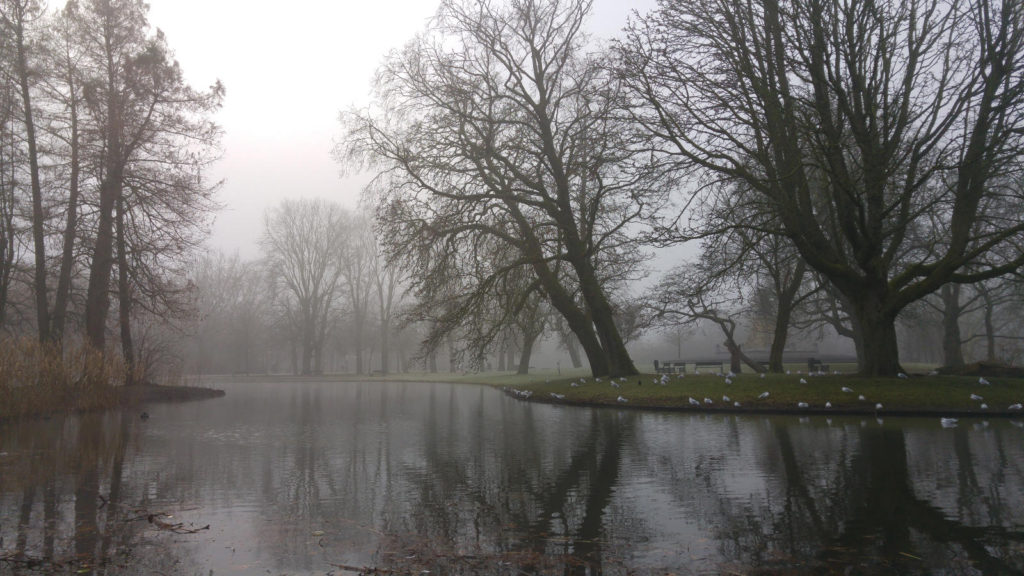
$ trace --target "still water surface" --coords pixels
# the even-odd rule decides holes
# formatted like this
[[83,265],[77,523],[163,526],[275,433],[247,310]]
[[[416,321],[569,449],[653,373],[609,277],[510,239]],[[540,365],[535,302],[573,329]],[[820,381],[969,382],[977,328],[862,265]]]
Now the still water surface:
[[938,418],[896,419],[684,414],[565,407],[518,402],[490,388],[449,384],[304,382],[283,384],[215,382],[228,396],[204,402],[148,406],[149,421],[132,411],[0,425],[0,573],[203,574],[346,574],[344,567],[379,567],[405,574],[635,574],[697,573],[1014,574],[1024,572],[1024,433],[1018,420],[966,421],[952,429],[941,428]]

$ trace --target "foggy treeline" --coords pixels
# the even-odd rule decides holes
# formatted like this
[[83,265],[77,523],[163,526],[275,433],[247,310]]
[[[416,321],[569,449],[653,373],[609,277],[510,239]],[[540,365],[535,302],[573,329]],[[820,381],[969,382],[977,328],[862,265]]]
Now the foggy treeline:
[[[147,367],[170,362],[198,372],[360,372],[454,367],[527,371],[537,342],[553,342],[596,375],[636,374],[629,343],[698,326],[728,350],[734,364],[781,371],[788,344],[818,334],[850,339],[862,374],[894,375],[904,360],[959,366],[978,359],[1016,363],[1024,355],[1021,266],[1024,261],[1024,3],[1020,0],[890,0],[849,5],[816,0],[660,2],[655,11],[631,16],[619,38],[595,39],[585,33],[591,0],[444,0],[427,29],[385,59],[375,77],[372,104],[342,113],[342,134],[333,156],[347,170],[373,174],[358,211],[324,200],[286,200],[266,213],[258,260],[197,251],[216,205],[206,169],[218,157],[219,131],[210,119],[224,92],[218,84],[204,93],[186,85],[162,34],[150,31],[142,2],[91,0],[46,13],[30,0],[3,0],[0,48],[0,328],[55,343],[70,337],[104,351],[112,334],[128,364]],[[645,284],[654,251],[686,245],[693,255]],[[769,351],[767,364],[747,354],[757,347]]]
[[398,331],[397,315],[405,294],[402,274],[381,259],[371,217],[327,200],[287,200],[266,213],[259,260],[245,261],[237,255],[209,254],[196,261],[194,268],[200,318],[194,340],[184,352],[186,366],[202,373],[274,373],[319,374],[326,372],[354,372],[360,374],[407,370],[416,347],[411,330]]

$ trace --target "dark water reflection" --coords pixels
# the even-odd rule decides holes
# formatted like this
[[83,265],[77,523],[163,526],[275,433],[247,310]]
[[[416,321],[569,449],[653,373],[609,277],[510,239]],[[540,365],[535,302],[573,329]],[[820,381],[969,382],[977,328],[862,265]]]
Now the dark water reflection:
[[[1024,572],[1024,432],[1017,421],[964,422],[956,429],[942,429],[937,418],[877,420],[672,414],[580,409],[520,403],[487,388],[457,385],[300,383],[296,384],[228,384],[227,398],[198,403],[152,406],[144,423],[133,412],[0,425],[0,573],[303,574],[345,573],[336,565],[389,567],[402,573],[589,574],[651,573],[869,573],[1014,574]],[[178,534],[146,521],[159,512],[158,520],[194,534]]]

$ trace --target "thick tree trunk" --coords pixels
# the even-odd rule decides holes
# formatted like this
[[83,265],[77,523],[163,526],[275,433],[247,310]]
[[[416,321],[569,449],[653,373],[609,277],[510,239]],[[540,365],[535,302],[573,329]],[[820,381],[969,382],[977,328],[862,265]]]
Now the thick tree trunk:
[[106,321],[109,310],[109,286],[113,263],[113,211],[115,203],[121,193],[121,172],[119,168],[108,173],[100,188],[100,200],[95,242],[90,269],[85,311],[86,337],[90,347],[103,352],[105,345],[105,337]]
[[591,357],[591,365],[594,376],[631,376],[639,373],[628,352],[614,319],[612,308],[596,278],[595,274],[588,261],[583,260],[573,264],[580,278],[581,292],[590,312],[594,328],[604,355],[603,361],[607,367],[605,373],[599,374],[594,366],[594,359]]
[[118,96],[120,91],[116,79],[116,67],[113,54],[106,54],[107,94],[106,110],[107,114],[104,130],[104,177],[100,184],[99,201],[93,256],[91,263],[85,313],[86,339],[90,346],[100,352],[104,352],[106,322],[109,309],[109,286],[113,264],[113,226],[115,204],[122,196],[124,181],[123,135],[124,129]]
[[961,344],[962,340],[959,324],[959,318],[962,312],[960,304],[960,286],[956,284],[945,284],[941,290],[941,297],[944,305],[943,312],[943,362],[946,367],[957,368],[963,367],[965,363]]
[[894,317],[886,313],[879,298],[874,297],[868,290],[852,303],[859,345],[858,352],[858,360],[861,376],[894,376],[902,371],[899,360],[898,343]]
[[582,367],[582,360],[580,354],[579,344],[574,334],[570,332],[563,336],[564,343],[569,354],[571,363],[573,368],[577,369]]
[[118,277],[119,324],[121,340],[122,353],[127,369],[126,384],[130,385],[136,382],[136,366],[131,326],[132,291],[129,275],[129,265],[124,225],[124,212],[123,199],[118,199],[116,206],[116,237],[117,243]]

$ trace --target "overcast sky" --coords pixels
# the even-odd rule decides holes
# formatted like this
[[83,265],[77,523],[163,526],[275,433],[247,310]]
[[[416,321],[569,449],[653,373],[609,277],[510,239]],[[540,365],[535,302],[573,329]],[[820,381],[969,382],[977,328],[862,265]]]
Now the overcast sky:
[[[371,76],[388,51],[401,46],[426,24],[437,8],[437,0],[293,0],[289,2],[237,0],[150,0],[150,24],[163,30],[192,86],[207,87],[219,78],[226,87],[226,102],[216,118],[225,130],[224,156],[214,169],[214,176],[226,180],[219,197],[225,208],[218,213],[210,245],[229,252],[237,250],[245,257],[256,256],[263,211],[284,198],[325,197],[355,207],[362,178],[340,179],[338,166],[329,155],[334,141],[341,134],[337,118],[341,109],[368,102]],[[596,0],[590,31],[601,38],[618,34],[632,9],[648,10],[655,0]]]

